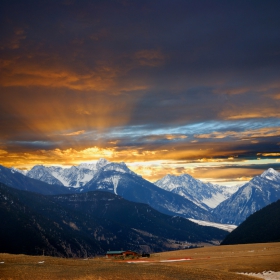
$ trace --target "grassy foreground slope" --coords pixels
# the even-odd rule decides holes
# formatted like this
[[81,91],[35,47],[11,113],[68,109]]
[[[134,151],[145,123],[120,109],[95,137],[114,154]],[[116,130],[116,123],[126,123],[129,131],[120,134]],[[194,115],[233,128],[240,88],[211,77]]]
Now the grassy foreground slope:
[[[149,262],[136,263],[132,264],[125,261],[106,260],[105,258],[83,259],[68,259],[38,256],[0,254],[0,270],[1,280],[14,279],[52,279],[91,280],[120,279],[153,280],[158,279],[169,280],[173,279],[180,280],[213,280],[211,279],[233,280],[260,279],[238,274],[236,273],[245,272],[261,272],[266,270],[280,271],[280,243],[268,243],[264,244],[232,245],[228,246],[209,247],[153,254],[150,259],[145,259]],[[180,258],[188,258],[191,260],[176,262],[169,262]],[[161,262],[166,260],[170,261],[168,262]]]

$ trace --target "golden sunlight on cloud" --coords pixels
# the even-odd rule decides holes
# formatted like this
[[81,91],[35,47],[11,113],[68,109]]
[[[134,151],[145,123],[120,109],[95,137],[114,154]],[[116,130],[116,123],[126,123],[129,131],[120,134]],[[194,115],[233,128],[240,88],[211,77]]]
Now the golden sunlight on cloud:
[[0,156],[6,154],[8,154],[8,152],[4,150],[0,150]]
[[256,169],[245,168],[233,168],[229,166],[228,169],[225,165],[223,168],[215,167],[210,168],[206,167],[199,167],[195,168],[193,173],[192,176],[199,179],[204,180],[209,180],[210,177],[213,181],[215,181],[220,180],[222,177],[222,180],[227,181],[249,181],[254,176],[256,176],[260,174],[260,170]]
[[[67,149],[40,150],[28,152],[12,152],[8,153],[4,149],[0,150],[0,161],[4,166],[11,167],[16,167],[22,169],[30,169],[36,164],[65,166],[77,165],[83,162],[91,162],[96,161],[101,158],[105,158],[110,161],[115,162],[125,162],[129,168],[149,181],[153,182],[163,177],[168,174],[179,176],[185,173],[190,175],[197,179],[219,183],[230,181],[249,181],[252,177],[260,174],[260,170],[245,166],[241,168],[232,166],[234,160],[235,164],[241,163],[237,158],[236,162],[234,157],[225,159],[211,159],[203,158],[195,160],[188,160],[170,159],[170,151],[166,150],[157,151],[153,151],[138,149],[134,149],[120,150],[114,147],[110,148],[102,148],[94,147],[77,150],[72,148]],[[277,158],[276,162],[280,161]],[[179,156],[175,154],[178,159]]]
[[188,136],[184,135],[172,134],[174,135],[171,134],[169,134],[164,137],[168,140],[184,139],[188,138],[186,137]]
[[0,85],[7,87],[10,86],[45,86],[53,88],[58,88],[63,87],[74,90],[85,91],[91,90],[102,91],[114,88],[114,79],[116,76],[116,70],[108,67],[101,67],[94,71],[90,71],[86,74],[78,74],[62,66],[56,65],[52,65],[50,68],[44,67],[36,63],[29,62],[27,65],[24,61],[10,61],[6,60],[1,62],[2,66],[1,71]]
[[[7,154],[6,150],[1,150],[0,157],[0,161],[6,166],[13,166],[21,168],[38,164],[44,164],[75,165],[84,162],[95,160],[103,157],[109,160],[118,162],[123,161],[127,163],[140,162],[146,162],[158,160],[169,160],[189,156],[198,155],[198,151],[179,151],[163,149],[161,150],[145,150],[141,148],[135,149],[119,149],[115,147],[105,148],[95,146],[90,148],[78,149],[71,148],[67,149],[39,150],[26,152],[10,152]],[[207,151],[203,151],[202,154]]]
[[113,158],[115,153],[114,149],[107,148],[106,149],[95,147],[84,149],[79,151],[71,148],[63,150],[59,149],[49,150],[39,150],[32,152],[26,152],[22,153],[12,152],[7,155],[4,151],[0,153],[0,160],[3,165],[10,167],[12,166],[20,168],[29,168],[37,164],[50,165],[75,165],[80,163],[89,161],[96,160],[103,157],[109,159]]
[[267,109],[267,112],[259,112],[251,113],[243,112],[245,113],[240,112],[238,115],[234,115],[227,117],[228,120],[232,120],[247,119],[262,118],[273,117],[277,118],[280,117],[280,113],[277,111],[278,112],[272,111],[268,111]]
[[129,168],[135,172],[135,173],[139,174],[144,178],[152,182],[156,182],[155,181],[160,179],[168,174],[171,174],[177,176],[181,175],[184,173],[192,174],[192,170],[187,168],[172,166],[172,164],[169,166],[160,163],[154,164],[153,162],[149,163],[150,162],[142,164],[140,163],[137,165],[132,164],[128,164]]
[[280,153],[257,153],[257,155],[268,156],[270,156],[275,157],[280,156]]
[[71,132],[73,133],[62,134],[60,135],[67,136],[75,136],[80,135],[85,133],[85,130],[80,130],[82,131]]
[[216,139],[222,139],[228,137],[237,138],[245,140],[250,140],[250,138],[259,138],[272,137],[276,137],[280,136],[280,127],[270,127],[266,128],[262,128],[253,130],[249,130],[241,132],[230,131],[222,132],[215,132],[217,131],[207,134],[200,134],[194,135],[195,138],[204,139],[211,139],[209,138]]

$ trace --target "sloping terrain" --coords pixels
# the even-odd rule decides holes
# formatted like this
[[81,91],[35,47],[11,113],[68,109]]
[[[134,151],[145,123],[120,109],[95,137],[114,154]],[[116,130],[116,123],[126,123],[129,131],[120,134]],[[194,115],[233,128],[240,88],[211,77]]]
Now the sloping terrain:
[[255,243],[274,242],[280,242],[280,200],[267,206],[256,212],[250,216],[233,231],[228,235],[222,243],[222,245],[237,244]]
[[194,242],[210,242],[224,239],[226,232],[215,228],[203,227],[179,217],[174,218],[158,212],[147,205],[130,202],[113,194],[102,192],[91,192],[82,194],[51,196],[46,196],[29,192],[17,190],[0,184],[0,215],[1,221],[0,240],[0,252],[35,254],[40,254],[44,251],[46,255],[74,257],[83,257],[103,254],[108,250],[119,250],[127,247],[131,250],[142,251],[161,251],[171,249],[175,241]]
[[210,220],[211,212],[201,208],[189,200],[179,195],[162,189],[153,184],[132,172],[124,172],[121,170],[114,167],[110,163],[99,170],[95,177],[84,186],[81,190],[84,192],[99,190],[114,193],[130,201],[144,203],[149,205],[156,210],[169,215],[174,215],[203,220]]
[[71,190],[60,185],[51,185],[42,181],[31,178],[28,177],[12,169],[7,168],[0,165],[0,182],[8,186],[21,190],[25,190],[46,195],[62,194],[71,193]]
[[235,193],[228,199],[224,201],[215,208],[212,213],[214,216],[214,221],[221,223],[225,223],[238,225],[246,219],[247,217],[271,203],[277,201],[280,197],[280,173],[272,169],[269,169],[259,176],[254,177],[252,180],[243,186]]
[[110,193],[96,191],[83,194],[60,195],[52,197],[52,200],[70,209],[74,209],[84,214],[84,215],[97,216],[102,220],[108,220],[117,222],[120,225],[128,227],[140,232],[144,232],[155,237],[160,237],[168,239],[178,240],[192,242],[200,242],[204,239],[204,242],[210,242],[214,240],[218,240],[225,234],[224,230],[220,231],[213,227],[204,227],[192,222],[187,219],[180,217],[174,217],[160,213],[146,204],[130,202],[120,197]]
[[183,174],[179,176],[167,175],[161,179],[155,182],[155,186],[156,185],[161,188],[180,195],[190,200],[197,205],[204,209],[208,210],[215,207],[223,201],[230,197],[236,190],[238,189],[234,187],[230,188],[223,186],[218,185],[214,185],[210,183],[205,183],[192,177],[191,175],[187,174]]
[[224,280],[246,280],[259,279],[242,274],[245,273],[258,273],[258,277],[266,274],[273,280],[279,279],[280,273],[272,273],[280,270],[280,243],[267,243],[265,244],[256,244],[236,245],[208,247],[187,250],[171,251],[153,254],[149,259],[145,258],[137,260],[109,260],[101,256],[101,257],[82,259],[56,258],[41,256],[34,256],[3,254],[0,253],[0,271],[2,280],[8,280],[12,279],[19,280],[31,279],[54,280],[66,279],[77,280],[97,280],[118,279],[153,280],[159,279],[164,280],[211,280],[215,279]]

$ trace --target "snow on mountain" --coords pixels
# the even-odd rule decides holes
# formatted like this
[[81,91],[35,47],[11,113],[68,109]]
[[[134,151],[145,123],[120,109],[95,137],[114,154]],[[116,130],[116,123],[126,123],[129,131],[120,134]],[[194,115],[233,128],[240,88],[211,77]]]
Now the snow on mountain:
[[98,170],[107,171],[115,171],[123,173],[127,173],[139,176],[140,175],[138,175],[129,169],[124,162],[120,162],[122,163],[109,163],[105,165],[103,165],[105,166],[101,168]]
[[[62,185],[68,187],[78,188],[82,187],[86,184],[101,170],[106,171],[113,170],[124,173],[136,174],[129,169],[124,163],[112,163],[102,157],[101,159],[94,163],[82,163],[77,166],[73,166],[69,168],[64,168],[56,166],[52,166],[48,167],[41,165],[36,165],[29,171],[25,175],[31,178],[43,181],[49,184]],[[16,168],[15,171],[20,172]]]
[[189,218],[188,220],[189,220],[200,225],[205,226],[215,227],[220,229],[225,230],[229,232],[231,232],[236,228],[238,227],[236,225],[224,224],[217,223],[205,221],[193,219]]
[[188,218],[192,218],[204,220],[210,220],[209,215],[212,215],[207,211],[198,206],[191,201],[177,194],[167,191],[144,179],[140,176],[128,169],[124,163],[110,163],[99,169],[93,179],[84,186],[79,189],[81,192],[85,192],[98,190],[113,193],[118,195],[129,201],[144,203],[163,213],[174,216],[182,216]]
[[19,174],[26,175],[28,171],[29,170],[24,170],[18,169],[14,167],[12,167],[11,170],[13,173],[16,172],[21,173]]
[[54,177],[48,168],[42,165],[35,165],[31,170],[26,173],[27,178],[28,177],[42,181],[52,185],[63,185],[63,183],[59,180]]
[[82,163],[77,166],[76,167],[81,170],[84,169],[92,170],[93,171],[97,171],[96,163]]
[[235,193],[229,198],[216,207],[212,212],[215,218],[215,221],[220,223],[239,224],[245,220],[249,216],[255,212],[277,200],[280,199],[280,173],[271,168],[259,175],[253,178],[253,179],[244,185]]
[[190,200],[194,203],[200,207],[204,209],[214,208],[223,201],[230,197],[232,194],[232,190],[230,191],[228,187],[221,186],[217,185],[214,185],[210,183],[204,183],[199,180],[194,179],[193,177],[187,174],[183,174],[179,176],[168,175],[157,181],[155,183],[157,186],[168,191],[178,194]]
[[260,175],[261,177],[266,179],[269,180],[277,182],[280,182],[280,172],[278,172],[272,168],[269,168],[269,169],[265,171]]
[[75,166],[73,166],[69,168],[52,169],[52,175],[59,180],[61,181],[64,186],[77,188],[82,186],[84,185],[93,178],[96,172],[96,171],[88,169],[83,168],[79,168]]

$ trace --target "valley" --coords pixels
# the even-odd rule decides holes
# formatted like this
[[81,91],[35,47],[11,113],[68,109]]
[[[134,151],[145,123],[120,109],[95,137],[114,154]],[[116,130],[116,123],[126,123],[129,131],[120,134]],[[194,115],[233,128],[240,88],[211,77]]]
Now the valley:
[[[102,256],[85,259],[74,259],[58,258],[43,256],[28,256],[24,255],[0,254],[0,270],[1,280],[46,279],[51,279],[92,280],[123,279],[124,275],[126,279],[142,279],[147,280],[162,279],[167,280],[171,279],[184,280],[182,279],[194,280],[201,279],[206,280],[210,279],[231,280],[260,279],[238,273],[261,273],[264,271],[280,271],[280,242],[276,243],[249,244],[241,245],[234,245],[211,247],[165,252],[152,254],[150,258],[146,258],[140,259],[146,262],[137,262],[114,260],[109,260]],[[186,259],[188,260],[178,261],[181,259]]]

